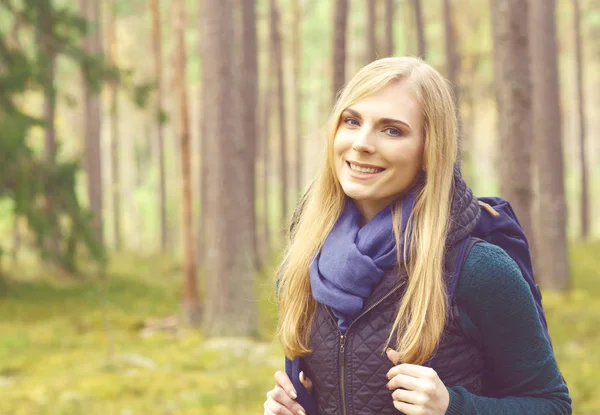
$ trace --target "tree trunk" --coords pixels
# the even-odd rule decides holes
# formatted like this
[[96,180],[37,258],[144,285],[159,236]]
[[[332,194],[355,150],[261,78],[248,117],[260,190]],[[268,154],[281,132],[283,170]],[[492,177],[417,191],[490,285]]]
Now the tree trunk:
[[273,72],[272,63],[272,52],[269,47],[267,53],[266,78],[266,83],[263,94],[263,107],[262,120],[263,124],[260,139],[262,166],[261,178],[262,188],[263,212],[263,260],[268,261],[271,251],[271,232],[269,219],[270,217],[269,193],[270,161],[270,149],[271,123],[272,86]]
[[[56,103],[55,75],[56,67],[56,51],[52,41],[54,37],[54,21],[52,4],[51,0],[41,0],[40,6],[39,25],[39,30],[40,64],[45,70],[43,76],[43,87],[44,91],[43,106],[43,117],[46,123],[45,129],[44,152],[44,158],[47,163],[52,166],[56,166],[56,135],[55,131]],[[51,229],[46,247],[53,255],[58,256],[60,248],[59,240],[60,236],[60,224],[55,220],[53,195],[55,190],[48,187],[45,191],[45,206],[46,216],[50,223]]]
[[421,0],[413,0],[413,8],[415,15],[415,21],[417,34],[418,44],[418,54],[422,59],[426,59],[426,54],[427,50],[426,43],[424,28],[423,15],[421,4]]
[[499,164],[501,195],[512,204],[531,245],[534,239],[532,218],[533,186],[531,155],[533,140],[532,112],[531,103],[530,57],[528,45],[528,11],[527,3],[520,0],[491,0],[491,6],[494,49],[494,61],[496,85],[496,96],[498,112],[499,141]]
[[234,113],[237,106],[232,104],[236,98],[231,86],[234,82],[233,69],[233,46],[231,40],[235,38],[233,23],[233,7],[231,0],[204,0],[201,25],[203,32],[203,78],[204,92],[203,107],[206,138],[207,154],[211,155],[207,168],[207,196],[211,203],[207,203],[206,236],[210,243],[206,243],[205,310],[203,322],[205,333],[209,336],[244,335],[255,335],[258,329],[254,275],[254,263],[251,233],[248,221],[240,215],[239,208],[246,202],[242,187],[245,182],[242,176],[248,173],[247,163],[254,161],[245,154],[244,137],[236,137],[234,124],[241,114]]
[[288,182],[288,174],[287,170],[288,166],[287,147],[287,128],[285,112],[284,78],[283,69],[282,43],[280,25],[280,11],[276,0],[269,0],[270,10],[270,23],[271,47],[274,52],[274,64],[276,69],[278,112],[279,140],[280,146],[279,145],[280,155],[279,161],[281,208],[281,224],[287,220],[289,191]]
[[557,45],[555,15],[555,0],[531,0],[529,14],[529,23],[531,62],[531,71],[533,83],[532,106],[535,155],[538,185],[539,237],[536,243],[541,272],[540,279],[541,285],[547,289],[561,291],[569,288],[569,268],[567,252],[566,221],[566,208],[564,184],[564,170],[557,53]]
[[256,211],[255,207],[256,191],[256,184],[257,130],[258,78],[258,56],[255,0],[242,0],[242,35],[240,41],[243,50],[241,54],[242,58],[241,67],[241,117],[243,124],[243,132],[239,135],[241,143],[245,148],[242,154],[246,154],[243,163],[246,168],[246,173],[239,178],[245,182],[241,186],[244,197],[239,206],[240,215],[248,219],[250,223],[245,227],[251,234],[249,238],[252,242],[251,246],[255,269],[259,270],[260,262],[258,251],[258,239],[256,229]]
[[348,0],[336,0],[334,12],[334,20],[333,57],[333,100],[335,101],[338,93],[342,88],[346,82],[345,77],[346,51],[346,33],[348,22]]
[[301,30],[300,26],[302,17],[299,2],[301,0],[292,0],[292,43],[293,65],[293,80],[292,84],[294,131],[296,162],[296,166],[295,179],[296,177],[295,190],[297,196],[302,192],[303,156],[303,140],[301,115],[302,101],[302,95],[300,91],[302,62],[301,59]]
[[460,96],[460,89],[458,85],[459,60],[457,52],[454,26],[451,0],[443,0],[444,18],[444,22],[446,65],[447,78],[451,83],[453,88],[455,104],[456,105],[458,126],[458,163],[461,164],[463,143],[462,136],[462,124],[459,110]]
[[[93,91],[90,85],[85,80],[83,85],[85,108],[85,165],[87,176],[87,187],[89,204],[94,216],[93,221],[94,233],[97,240],[103,243],[103,199],[102,176],[101,135],[101,109],[99,93]],[[81,0],[81,7],[82,15],[87,21],[89,26],[83,42],[84,51],[90,55],[99,56],[102,52],[100,23],[100,1]]]
[[574,32],[576,55],[576,77],[578,113],[579,117],[580,148],[580,172],[581,182],[580,205],[580,239],[587,240],[589,233],[590,224],[589,213],[589,196],[586,151],[586,122],[585,99],[583,88],[584,83],[583,74],[583,66],[581,30],[581,13],[579,0],[572,0],[574,17]]
[[156,127],[156,137],[157,141],[156,145],[159,164],[159,198],[158,202],[160,207],[161,251],[165,252],[167,247],[168,239],[167,217],[166,206],[166,176],[165,165],[164,142],[163,113],[163,90],[162,67],[162,41],[160,11],[160,7],[159,0],[151,0],[152,26],[152,36],[154,67],[154,74],[156,85],[156,94],[154,123]]
[[384,52],[386,57],[394,56],[394,37],[393,32],[394,10],[394,0],[386,0],[385,3],[385,50]]
[[367,42],[367,48],[365,56],[366,60],[366,64],[375,61],[377,57],[376,24],[376,15],[375,0],[366,0],[367,12],[367,19],[366,30],[367,34],[366,38]]
[[[118,80],[113,80],[110,85],[110,100],[111,152],[111,176],[112,182],[111,186],[112,192],[113,224],[113,233],[115,248],[120,251],[122,245],[121,228],[121,196],[119,144],[120,140],[119,127],[119,121]],[[115,8],[115,0],[112,0],[109,4],[110,9],[107,17],[108,23],[108,30],[107,42],[109,61],[111,65],[117,65],[116,19],[114,8]]]
[[191,158],[189,124],[188,98],[186,69],[187,61],[185,40],[186,22],[185,17],[186,13],[184,0],[176,0],[174,5],[177,11],[175,24],[177,49],[177,78],[179,97],[179,111],[180,119],[179,126],[181,166],[181,202],[182,224],[183,272],[183,313],[184,319],[187,323],[195,326],[200,324],[200,309],[195,256],[194,233],[192,214]]

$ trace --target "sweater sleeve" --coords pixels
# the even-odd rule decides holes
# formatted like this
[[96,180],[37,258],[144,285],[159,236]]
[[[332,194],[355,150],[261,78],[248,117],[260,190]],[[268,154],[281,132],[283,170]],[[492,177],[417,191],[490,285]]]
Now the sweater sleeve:
[[449,387],[450,401],[446,415],[478,414],[483,415],[520,414],[535,415],[572,414],[572,408],[568,389],[560,372],[551,346],[545,337],[542,325],[538,317],[533,296],[516,263],[499,247],[485,242],[474,245],[465,263],[458,287],[457,296],[461,318],[469,320],[470,331],[474,331],[483,350],[486,371],[485,382],[486,396],[478,396],[459,386]]

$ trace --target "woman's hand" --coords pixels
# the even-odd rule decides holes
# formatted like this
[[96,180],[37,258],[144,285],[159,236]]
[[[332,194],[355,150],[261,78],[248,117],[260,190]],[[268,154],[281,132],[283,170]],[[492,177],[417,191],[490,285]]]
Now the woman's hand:
[[[423,366],[408,364],[399,364],[388,371],[387,378],[391,380],[387,384],[388,389],[393,390],[392,396],[394,407],[407,415],[444,415],[449,405],[449,393],[446,387],[433,369]],[[387,353],[389,359],[396,365],[398,361],[397,356],[397,352],[390,349]]]
[[[305,411],[300,404],[295,401],[297,397],[297,393],[294,388],[292,383],[286,373],[279,371],[274,374],[276,386],[267,393],[267,399],[264,404],[264,415],[306,415]],[[312,382],[301,371],[299,379],[306,389],[311,393],[312,387]]]

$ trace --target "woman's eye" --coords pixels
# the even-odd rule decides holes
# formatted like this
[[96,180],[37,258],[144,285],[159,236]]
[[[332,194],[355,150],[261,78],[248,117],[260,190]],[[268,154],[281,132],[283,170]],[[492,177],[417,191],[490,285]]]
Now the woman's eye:
[[357,127],[355,126],[359,126],[359,124],[357,120],[348,117],[344,119],[344,123],[350,126]]
[[388,133],[390,136],[397,137],[402,135],[402,131],[400,129],[392,127],[389,127],[384,130],[384,131]]

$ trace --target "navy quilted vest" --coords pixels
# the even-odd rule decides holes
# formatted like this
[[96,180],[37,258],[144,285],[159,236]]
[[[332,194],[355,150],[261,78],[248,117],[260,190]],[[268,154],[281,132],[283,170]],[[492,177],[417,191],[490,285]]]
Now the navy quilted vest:
[[[386,374],[392,366],[384,352],[384,347],[403,295],[407,276],[403,268],[387,272],[366,302],[363,313],[353,322],[344,336],[340,333],[333,315],[327,307],[319,304],[313,322],[310,345],[312,352],[304,358],[304,365],[307,375],[313,382],[313,393],[319,409],[319,414],[328,415],[396,415],[400,413],[392,404],[391,392],[385,386],[387,382]],[[484,365],[482,353],[478,346],[468,339],[461,328],[456,305],[453,301],[439,346],[430,363],[446,386],[463,386],[472,393],[481,394]],[[477,222],[480,213],[477,201],[460,176],[455,176],[455,192],[452,205],[452,218],[447,243],[448,249],[444,260],[445,277],[449,278],[454,268],[460,242],[468,236]]]

